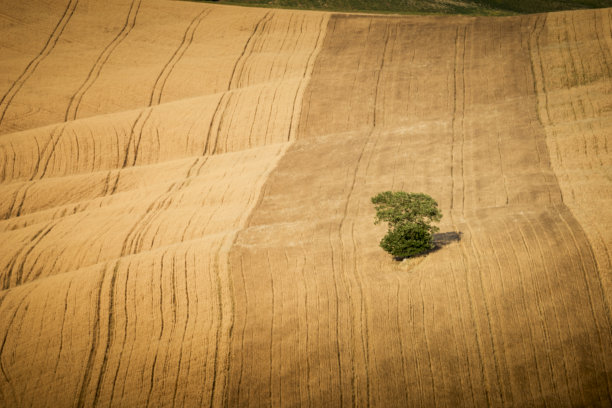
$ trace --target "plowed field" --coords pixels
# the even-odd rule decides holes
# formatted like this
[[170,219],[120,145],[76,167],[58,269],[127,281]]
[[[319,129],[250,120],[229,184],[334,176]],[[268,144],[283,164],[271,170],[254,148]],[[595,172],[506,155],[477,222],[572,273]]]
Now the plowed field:
[[[27,2],[0,2],[0,406],[526,406],[604,406],[612,404],[612,155],[607,149],[612,127],[612,9],[501,17],[374,16],[247,8],[155,0]],[[441,248],[417,258],[397,263],[377,245],[386,227],[373,225],[372,196],[387,189],[429,193],[441,204]]]

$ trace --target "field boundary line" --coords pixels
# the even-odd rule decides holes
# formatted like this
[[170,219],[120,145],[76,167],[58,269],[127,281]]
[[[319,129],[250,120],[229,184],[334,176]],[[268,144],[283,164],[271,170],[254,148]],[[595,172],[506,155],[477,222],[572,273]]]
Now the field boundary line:
[[[224,294],[230,297],[224,302],[220,302],[220,318],[215,355],[213,382],[213,386],[210,397],[210,406],[216,406],[227,405],[229,398],[228,386],[230,377],[232,359],[231,354],[232,347],[231,343],[234,320],[235,303],[234,296],[234,285],[231,275],[230,255],[240,233],[249,225],[255,210],[263,200],[265,187],[272,172],[276,169],[288,150],[295,143],[287,142],[280,146],[274,159],[269,164],[267,169],[256,182],[242,215],[238,221],[235,229],[226,236],[215,257],[216,276],[218,283],[218,289],[221,300]],[[227,353],[222,353],[218,349],[223,344],[227,349]],[[221,336],[226,337],[220,342]]]
[[[546,55],[542,55],[540,42],[542,33],[554,28],[545,15],[537,36],[535,32],[538,19],[534,24],[533,30],[529,42],[535,34],[535,53],[530,41],[529,56],[531,60],[536,106],[536,111],[544,132],[544,141],[546,146],[549,164],[555,183],[558,187],[561,197],[561,207],[567,210],[567,219],[562,216],[578,248],[576,233],[585,237],[586,250],[593,262],[594,270],[594,277],[599,290],[606,317],[605,322],[609,329],[612,316],[611,311],[612,296],[606,289],[606,275],[609,271],[609,256],[605,242],[601,242],[607,253],[598,254],[594,248],[594,243],[599,238],[603,241],[597,230],[589,230],[583,226],[582,222],[589,223],[586,215],[590,210],[578,201],[571,198],[575,185],[567,179],[569,167],[564,163],[559,151],[559,141],[555,128],[560,122],[553,118],[548,105],[549,91],[547,87],[547,79],[544,73],[544,67]],[[573,64],[571,52],[572,39],[568,38],[566,44],[568,52],[563,54],[563,61],[567,78],[571,77],[567,71],[567,63]],[[560,44],[560,39],[556,39],[554,44]],[[573,101],[566,103],[573,108]],[[575,222],[575,227],[570,225],[571,220]],[[597,13],[592,17],[596,20]],[[545,119],[541,116],[545,112]],[[609,379],[607,385],[610,390]],[[569,25],[565,19],[564,24]],[[598,26],[594,25],[596,31]],[[553,150],[557,155],[552,154]],[[577,39],[573,39],[574,44]],[[565,197],[570,197],[566,201]]]
[[321,20],[319,32],[314,49],[308,60],[293,103],[293,111],[289,126],[287,141],[296,141],[299,130],[299,125],[303,104],[303,98],[307,86],[310,82],[316,61],[317,61],[323,46],[327,33],[327,28],[330,20],[331,14],[325,14]]

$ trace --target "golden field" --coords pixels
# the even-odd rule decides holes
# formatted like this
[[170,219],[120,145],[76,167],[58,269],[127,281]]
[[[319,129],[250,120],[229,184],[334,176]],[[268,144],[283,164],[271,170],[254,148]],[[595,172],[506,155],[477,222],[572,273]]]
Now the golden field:
[[[4,2],[0,6],[0,406],[517,406],[608,406],[612,404],[612,155],[607,148],[612,128],[612,8],[508,17],[384,16],[262,9],[160,0],[81,0]],[[386,228],[375,224],[371,196],[386,190],[425,192],[437,199],[444,214],[440,232],[451,238],[440,250],[398,263],[377,245]]]

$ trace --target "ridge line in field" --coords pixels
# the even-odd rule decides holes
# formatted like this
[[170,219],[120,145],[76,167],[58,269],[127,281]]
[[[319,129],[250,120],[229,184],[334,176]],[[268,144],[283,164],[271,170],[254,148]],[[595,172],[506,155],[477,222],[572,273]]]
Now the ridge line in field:
[[293,141],[297,140],[297,135],[299,131],[299,126],[302,108],[303,106],[303,97],[308,84],[310,83],[314,66],[322,49],[327,33],[327,28],[330,21],[331,15],[327,14],[322,17],[319,34],[314,48],[309,58],[301,81],[293,103],[293,112],[289,128],[288,140]]
[[[227,387],[230,379],[232,356],[232,334],[234,323],[235,304],[234,297],[234,286],[231,276],[230,255],[235,246],[241,232],[248,227],[257,208],[261,205],[270,176],[277,168],[289,149],[296,143],[299,126],[299,119],[301,115],[301,109],[306,88],[310,81],[315,64],[322,49],[331,15],[326,13],[322,19],[318,38],[312,53],[309,58],[299,87],[295,96],[292,116],[288,134],[288,141],[281,149],[264,174],[260,177],[261,183],[254,189],[255,195],[246,208],[238,224],[236,231],[229,234],[229,245],[224,253],[222,249],[218,253],[224,255],[224,261],[222,267],[228,280],[231,303],[231,319],[225,344],[229,348],[225,357],[223,390],[221,391],[221,402],[227,405],[228,400]],[[217,378],[220,372],[215,358],[213,387],[210,400],[211,406],[215,404],[215,400]]]
[[[86,271],[91,268],[95,271],[95,268],[107,268],[118,262],[122,262],[128,259],[137,259],[142,256],[146,257],[158,253],[164,253],[171,248],[178,248],[182,246],[209,240],[220,243],[215,262],[220,287],[231,292],[231,286],[228,282],[229,274],[225,268],[229,260],[230,250],[237,235],[243,228],[253,209],[259,201],[267,179],[287,150],[290,142],[276,144],[274,159],[268,163],[266,170],[259,176],[251,193],[248,198],[248,204],[241,216],[237,225],[227,230],[204,234],[199,237],[188,239],[184,239],[142,250],[138,249],[134,252],[125,253],[99,262],[86,265],[79,268],[36,278],[32,280],[21,282],[13,286],[1,289],[0,294],[15,288],[44,279],[67,274],[73,274],[79,271]],[[44,229],[51,230],[58,222],[51,220]],[[232,310],[222,313],[231,316]],[[227,341],[221,344],[229,344]]]
[[44,125],[5,133],[0,133],[0,139],[14,135],[63,125],[65,126],[73,122],[81,123],[85,121],[101,118],[116,116],[133,113],[141,113],[149,109],[154,110],[169,106],[190,103],[194,103],[200,100],[222,96],[228,94],[234,94],[241,91],[263,87],[273,84],[296,81],[303,81],[304,77],[295,76],[269,81],[261,82],[228,90],[223,90],[216,92],[186,97],[175,100],[164,102],[154,105],[144,105],[133,107],[128,109],[109,112],[105,112],[89,116],[63,121],[49,123]]
[[50,275],[38,277],[4,289],[0,289],[0,295],[4,296],[6,294],[21,288],[39,284],[40,282],[54,279],[58,279],[63,276],[70,275],[78,275],[93,272],[99,272],[96,268],[106,268],[118,262],[122,262],[128,260],[132,260],[135,258],[152,256],[157,253],[161,254],[171,249],[178,248],[184,245],[189,245],[210,239],[217,238],[222,241],[225,235],[238,233],[240,231],[236,228],[232,228],[231,230],[206,234],[199,237],[167,244],[133,253],[120,256],[89,265]]
[[[100,174],[106,174],[110,171],[120,170],[120,167],[116,167],[110,168],[97,169],[93,171],[77,173],[71,173],[60,175],[50,176],[39,179],[17,179],[2,183],[1,187],[17,184],[30,185],[40,182],[42,180],[52,180],[68,178],[75,178]],[[205,158],[200,154],[188,154],[188,155],[177,157],[150,163],[137,164],[128,168],[132,170],[151,168],[157,166],[186,161],[190,161],[196,158]],[[265,145],[253,146],[243,149],[219,153],[214,155],[216,157],[223,157],[227,155],[235,155],[244,152],[266,149],[275,146],[284,144],[288,142],[278,142]],[[117,193],[118,194],[125,192],[123,191]]]
[[[558,125],[559,121],[552,118],[551,112],[554,108],[549,103],[550,92],[547,88],[546,78],[540,41],[540,36],[547,26],[548,21],[545,15],[537,35],[535,35],[538,18],[534,22],[532,34],[528,38],[529,47],[527,51],[531,66],[531,73],[533,80],[533,89],[535,100],[535,109],[538,121],[543,129],[547,163],[550,168],[560,195],[560,207],[564,208],[578,227],[576,231],[585,237],[588,251],[596,267],[598,288],[601,293],[605,312],[605,321],[609,326],[612,321],[612,295],[606,288],[606,271],[609,267],[610,260],[606,251],[606,258],[608,265],[600,265],[601,259],[595,255],[594,243],[596,232],[589,231],[583,224],[585,218],[579,213],[588,211],[580,201],[571,198],[572,186],[567,181],[561,182],[559,176],[563,176],[563,172],[568,173],[568,169],[564,167],[559,158],[552,155],[553,150],[557,150],[558,136],[554,128]],[[583,121],[591,118],[583,117]],[[577,122],[581,119],[577,118],[573,122]],[[612,11],[612,7],[607,10]],[[569,223],[565,221],[569,228]]]
[[[229,377],[231,359],[230,356],[231,350],[227,350],[225,354],[218,350],[222,347],[230,347],[234,320],[234,301],[233,284],[230,272],[230,253],[240,233],[247,225],[255,209],[259,204],[263,196],[264,188],[270,176],[286,153],[292,142],[287,142],[279,151],[274,160],[269,164],[268,168],[259,178],[254,189],[254,193],[249,199],[249,203],[246,207],[235,229],[228,233],[219,248],[214,263],[217,270],[217,280],[219,297],[225,289],[229,294],[229,302],[219,301],[220,307],[219,314],[218,333],[215,349],[215,355],[213,369],[213,386],[210,395],[210,406],[216,406],[226,399],[226,390]],[[221,382],[221,391],[216,385]]]

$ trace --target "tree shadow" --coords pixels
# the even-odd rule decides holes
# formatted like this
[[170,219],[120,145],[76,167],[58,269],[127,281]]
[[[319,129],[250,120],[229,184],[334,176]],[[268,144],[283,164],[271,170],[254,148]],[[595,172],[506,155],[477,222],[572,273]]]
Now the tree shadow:
[[449,232],[439,233],[433,234],[433,240],[435,248],[431,250],[434,251],[450,244],[453,242],[457,242],[460,241],[463,233],[461,232],[451,231]]
[[394,257],[394,261],[402,261],[408,259],[412,259],[427,255],[431,253],[435,252],[452,243],[460,241],[463,234],[462,232],[452,231],[448,232],[440,233],[433,234],[433,241],[434,247],[429,250],[414,256],[408,257]]

